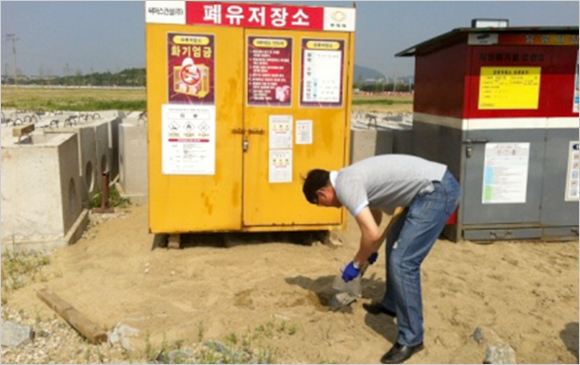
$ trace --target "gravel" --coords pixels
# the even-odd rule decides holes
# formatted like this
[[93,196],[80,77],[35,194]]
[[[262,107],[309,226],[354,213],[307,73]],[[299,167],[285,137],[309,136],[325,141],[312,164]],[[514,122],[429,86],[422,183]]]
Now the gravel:
[[47,364],[64,363],[131,363],[131,352],[124,349],[120,343],[94,345],[85,339],[60,317],[49,319],[32,318],[29,314],[22,310],[18,311],[5,304],[2,308],[2,321],[8,321],[22,325],[31,327],[35,334],[34,339],[16,347],[2,347],[1,353],[2,363],[9,363],[18,364],[22,363]]

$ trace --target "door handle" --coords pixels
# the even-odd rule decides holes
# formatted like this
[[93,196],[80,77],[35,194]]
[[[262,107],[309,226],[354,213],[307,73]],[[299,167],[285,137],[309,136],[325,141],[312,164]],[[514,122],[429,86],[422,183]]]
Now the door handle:
[[260,128],[250,128],[248,131],[249,134],[259,134],[261,135],[265,133],[264,129]]
[[485,144],[489,142],[489,140],[484,138],[482,139],[467,139],[461,142],[466,145],[466,157],[471,157],[473,150],[472,145],[475,144]]
[[245,133],[245,129],[240,127],[236,128],[233,128],[231,131],[232,134],[243,134]]

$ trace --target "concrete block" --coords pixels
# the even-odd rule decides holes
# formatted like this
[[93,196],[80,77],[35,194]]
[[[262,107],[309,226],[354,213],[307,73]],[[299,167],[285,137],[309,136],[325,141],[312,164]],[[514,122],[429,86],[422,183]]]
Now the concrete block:
[[75,133],[78,135],[79,173],[82,179],[80,188],[82,204],[83,208],[89,208],[89,198],[100,191],[100,177],[97,170],[98,163],[96,151],[96,145],[95,128],[90,125],[78,125],[78,126],[58,128],[46,128],[42,130],[46,133]]
[[1,150],[1,227],[2,249],[27,250],[40,250],[63,246],[75,242],[81,235],[88,222],[87,210],[82,207],[79,169],[78,138],[77,134],[48,134],[40,133],[31,135],[21,142],[3,144]]
[[359,129],[353,128],[351,131],[351,153],[350,158],[351,164],[366,158],[377,155],[393,153],[393,134],[390,130],[384,129]]
[[147,125],[133,118],[125,118],[119,128],[119,182],[121,189],[122,195],[130,198],[132,203],[139,204],[143,204],[147,202],[148,190],[148,159],[147,136]]

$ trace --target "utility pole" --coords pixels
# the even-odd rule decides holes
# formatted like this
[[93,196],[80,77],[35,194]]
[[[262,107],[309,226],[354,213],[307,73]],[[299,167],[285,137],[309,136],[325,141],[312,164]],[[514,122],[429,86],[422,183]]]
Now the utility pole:
[[396,69],[393,73],[393,92],[396,92],[397,76],[397,71]]
[[16,54],[16,50],[15,43],[18,39],[15,34],[7,34],[7,40],[12,41],[13,60],[14,72],[14,84],[17,85],[17,71]]

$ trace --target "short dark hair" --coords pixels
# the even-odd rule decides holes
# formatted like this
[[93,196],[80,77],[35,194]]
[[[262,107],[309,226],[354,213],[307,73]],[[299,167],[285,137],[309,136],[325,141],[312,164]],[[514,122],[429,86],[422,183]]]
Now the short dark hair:
[[329,171],[321,169],[314,169],[309,171],[305,179],[304,178],[303,191],[305,197],[309,202],[313,204],[317,204],[317,196],[316,192],[320,189],[324,187],[329,184]]

